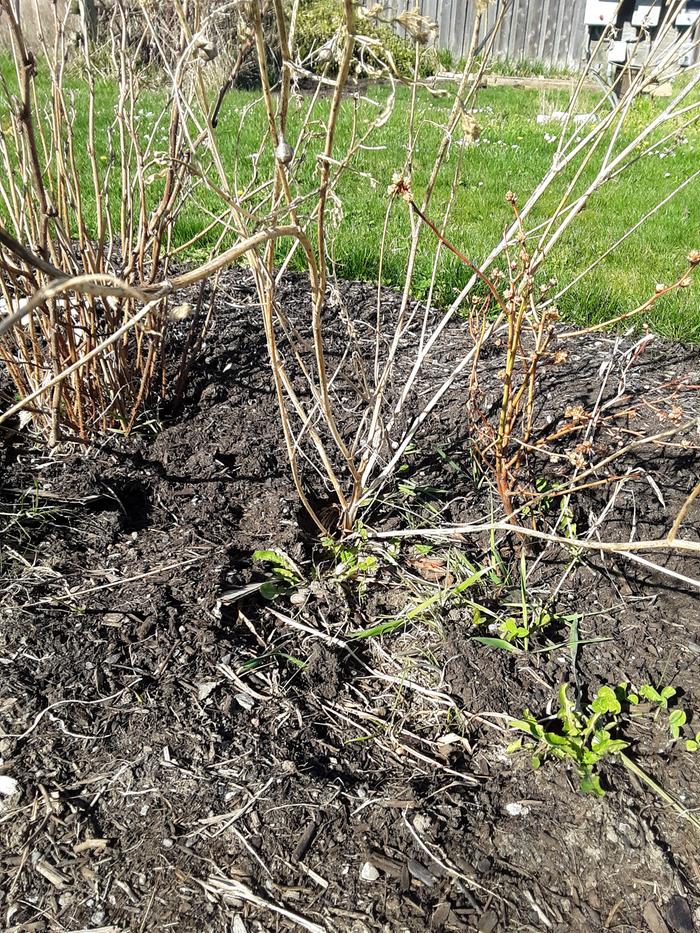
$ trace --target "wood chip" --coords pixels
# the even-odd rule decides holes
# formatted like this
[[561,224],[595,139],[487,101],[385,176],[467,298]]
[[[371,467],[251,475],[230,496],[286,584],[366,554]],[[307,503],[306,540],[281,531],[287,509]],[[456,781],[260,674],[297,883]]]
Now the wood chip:
[[436,877],[426,868],[420,863],[412,859],[408,859],[408,870],[411,876],[420,883],[426,886],[433,886],[436,882]]
[[645,906],[643,912],[644,919],[651,933],[670,933],[669,929],[659,910],[653,902],[649,901]]
[[101,838],[94,838],[92,839],[87,839],[73,846],[73,852],[77,855],[85,851],[92,850],[104,850],[109,844],[107,839]]
[[56,887],[61,889],[70,883],[70,879],[56,868],[46,861],[40,859],[35,863],[34,868],[36,872],[40,874]]
[[479,922],[478,927],[479,933],[492,933],[497,928],[498,922],[498,918],[494,911],[488,910],[482,916]]
[[257,907],[279,915],[311,933],[327,933],[326,928],[291,910],[278,904],[260,897],[244,884],[234,879],[213,877],[204,882],[200,882],[205,890],[212,895],[220,897],[226,902],[235,902],[245,901]]
[[318,828],[316,822],[310,822],[306,827],[293,852],[293,860],[298,861],[302,859],[309,849],[316,835]]

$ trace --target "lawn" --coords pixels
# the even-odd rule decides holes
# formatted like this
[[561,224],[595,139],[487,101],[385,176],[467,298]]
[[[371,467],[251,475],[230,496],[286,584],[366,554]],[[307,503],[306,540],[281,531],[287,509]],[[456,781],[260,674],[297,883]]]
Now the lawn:
[[[481,140],[461,151],[454,145],[432,202],[431,213],[441,224],[456,160],[462,156],[459,186],[445,231],[447,237],[476,263],[485,258],[511,216],[504,194],[513,189],[522,204],[551,164],[558,124],[538,124],[536,115],[566,108],[568,91],[500,87],[481,90],[475,116],[481,128]],[[668,282],[682,270],[688,250],[697,247],[700,237],[700,183],[695,181],[654,216],[594,271],[575,284],[563,297],[559,307],[570,321],[593,323],[629,310],[650,295],[658,282]],[[695,126],[656,152],[645,156],[594,198],[554,252],[546,271],[563,287],[698,166],[700,134]],[[381,236],[391,175],[402,167],[405,158],[409,92],[401,88],[391,117],[354,162],[339,189],[343,215],[331,239],[337,274],[348,279],[378,280]],[[235,187],[244,187],[251,174],[251,156],[259,146],[265,124],[265,113],[254,92],[232,91],[226,99],[216,134]],[[414,188],[420,198],[442,135],[451,101],[421,93],[416,122],[418,139],[413,176]],[[653,329],[675,339],[700,341],[697,287],[673,294],[658,305],[650,322]],[[382,279],[387,285],[402,286],[409,244],[407,211],[401,202],[392,213]],[[179,219],[175,234],[177,243],[187,243],[221,207],[215,196],[200,189]],[[455,257],[443,252],[435,301],[447,304],[466,280],[467,272]],[[114,115],[114,89],[107,81],[97,87],[97,136],[103,162],[108,162],[108,123]],[[423,233],[414,283],[414,293],[422,298],[429,285],[435,245],[431,232]],[[165,95],[152,90],[141,95],[140,127],[146,132],[163,112]],[[388,88],[376,85],[357,104],[359,121],[369,118],[387,100]],[[77,78],[71,82],[77,99],[73,132],[80,141],[86,136],[87,108],[80,105],[86,90]],[[295,182],[300,193],[313,188],[316,170],[311,158],[297,166]],[[640,125],[659,104],[642,98],[629,117],[630,125]],[[349,99],[341,118],[338,137],[340,152],[349,137],[353,104]],[[291,140],[309,101],[299,96],[290,116]],[[189,259],[198,259],[216,242],[217,231],[189,251]],[[77,144],[82,169],[89,179],[89,166],[84,146]],[[557,189],[545,201],[535,223],[554,205]],[[317,103],[319,118],[327,111],[328,101]],[[594,106],[593,94],[581,103],[584,109]],[[158,135],[165,147],[165,119]],[[119,204],[119,192],[113,187],[114,205]],[[113,186],[118,184],[118,172],[112,172]]]

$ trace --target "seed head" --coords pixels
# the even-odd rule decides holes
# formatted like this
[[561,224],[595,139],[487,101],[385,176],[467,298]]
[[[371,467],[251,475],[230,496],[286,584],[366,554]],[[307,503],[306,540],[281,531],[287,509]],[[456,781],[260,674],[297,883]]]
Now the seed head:
[[586,420],[586,412],[581,404],[577,404],[575,405],[567,405],[564,414],[566,418],[576,422],[581,422]]
[[169,317],[171,321],[178,322],[183,321],[189,317],[192,311],[192,308],[190,304],[185,302],[174,307],[169,310]]
[[411,180],[410,176],[404,176],[400,171],[392,174],[391,184],[387,187],[387,192],[391,198],[400,197],[408,202],[412,201],[412,195]]
[[413,10],[406,10],[395,19],[417,43],[425,45],[433,39],[437,34],[437,24],[428,18],[421,15],[417,7]]
[[193,46],[199,59],[205,62],[209,62],[217,58],[218,52],[216,45],[205,37],[207,36],[200,35],[194,39]]

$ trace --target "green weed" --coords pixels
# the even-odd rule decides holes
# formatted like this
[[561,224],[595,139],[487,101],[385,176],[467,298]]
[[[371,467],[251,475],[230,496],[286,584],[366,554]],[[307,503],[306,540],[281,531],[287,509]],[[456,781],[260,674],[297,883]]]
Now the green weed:
[[548,730],[526,709],[522,719],[512,721],[510,726],[528,734],[535,742],[525,742],[520,738],[508,747],[511,752],[527,746],[532,749],[531,763],[537,769],[548,758],[572,762],[579,779],[580,789],[585,793],[592,793],[598,796],[604,795],[598,771],[601,761],[608,756],[615,756],[629,747],[629,742],[615,735],[618,729],[622,706],[616,691],[608,686],[602,686],[586,712],[578,713],[567,694],[568,684],[562,684],[559,693],[559,709],[556,715],[558,730]]
[[[640,696],[657,707],[654,716],[663,711],[668,713],[667,726],[672,742],[679,741],[689,717],[683,708],[668,709],[668,704],[678,694],[674,687],[666,686],[658,689],[646,684],[637,689],[623,681],[615,687],[603,685],[585,711],[578,711],[568,696],[568,684],[563,684],[559,691],[559,709],[555,716],[556,729],[549,729],[526,709],[521,719],[512,720],[510,726],[528,734],[529,740],[518,739],[508,747],[511,753],[526,747],[530,750],[533,768],[537,768],[549,758],[572,762],[576,771],[582,791],[602,796],[604,792],[600,783],[599,768],[602,760],[609,756],[621,755],[632,744],[624,732],[633,716],[641,714]],[[684,741],[686,752],[697,752],[700,748],[700,732]],[[625,754],[623,764],[632,770],[630,760]]]
[[281,595],[288,594],[299,587],[303,582],[303,575],[295,563],[286,555],[280,551],[272,550],[256,550],[253,555],[253,560],[266,564],[271,577],[260,587],[259,593],[266,599],[272,600]]

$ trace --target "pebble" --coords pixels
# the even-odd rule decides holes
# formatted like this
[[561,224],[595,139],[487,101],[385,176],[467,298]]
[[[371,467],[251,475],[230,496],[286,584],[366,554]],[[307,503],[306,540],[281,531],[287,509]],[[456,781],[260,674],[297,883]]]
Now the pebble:
[[514,802],[506,804],[505,809],[509,816],[515,817],[528,815],[530,811],[528,807],[518,802]]
[[360,875],[361,880],[369,883],[377,881],[379,877],[379,872],[375,866],[370,862],[366,861],[361,868]]
[[15,779],[7,775],[0,775],[0,795],[9,797],[15,795],[19,789],[19,784]]

